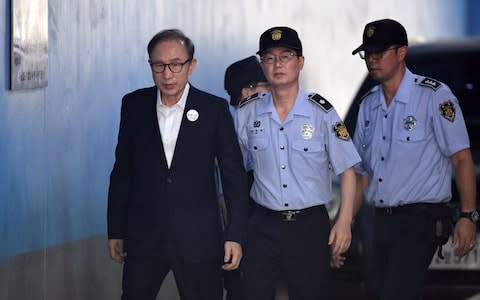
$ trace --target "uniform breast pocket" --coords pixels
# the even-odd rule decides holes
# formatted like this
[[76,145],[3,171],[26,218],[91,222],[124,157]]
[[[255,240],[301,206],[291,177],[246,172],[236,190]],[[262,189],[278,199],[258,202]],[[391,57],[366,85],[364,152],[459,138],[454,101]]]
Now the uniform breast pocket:
[[261,163],[265,158],[266,160],[270,152],[266,151],[268,147],[268,140],[265,136],[259,137],[260,136],[256,136],[254,137],[249,137],[247,145],[250,156],[252,160],[251,163],[254,165],[250,166],[255,169],[260,168],[262,168]]
[[373,136],[373,129],[372,131],[369,127],[368,129],[364,129],[363,138],[361,141],[362,145],[361,146],[366,149],[371,145]]
[[400,129],[397,133],[396,140],[402,143],[408,144],[421,143],[422,141],[426,140],[427,137],[424,129],[420,127],[417,127],[411,131],[409,131],[405,129]]
[[250,137],[248,140],[248,150],[253,153],[260,152],[266,149],[268,145],[268,142],[266,137]]
[[313,170],[320,171],[326,165],[328,158],[326,151],[323,137],[318,136],[317,139],[305,140],[294,140],[292,144],[292,161],[294,161],[296,168],[302,170]]
[[294,150],[302,152],[306,154],[314,154],[325,151],[325,145],[321,136],[320,138],[319,138],[315,140],[294,140],[292,144],[292,147]]

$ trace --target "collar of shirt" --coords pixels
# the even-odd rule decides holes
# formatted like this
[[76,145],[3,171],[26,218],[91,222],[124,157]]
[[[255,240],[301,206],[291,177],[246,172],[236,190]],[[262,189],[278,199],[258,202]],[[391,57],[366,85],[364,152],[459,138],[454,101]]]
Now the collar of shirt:
[[183,92],[182,95],[177,103],[171,107],[169,107],[164,104],[163,103],[161,99],[161,93],[159,89],[157,89],[157,111],[161,113],[162,115],[166,116],[174,109],[179,108],[183,111],[185,107],[187,98],[189,91],[190,86],[188,82],[186,84]]
[[403,102],[404,103],[408,103],[410,98],[411,85],[414,83],[414,77],[413,73],[410,72],[410,70],[406,69],[405,73],[402,79],[396,94],[394,98],[395,101]]
[[[415,78],[414,74],[407,68],[405,73],[401,81],[398,89],[393,99],[393,101],[397,102],[408,103],[410,98],[410,94],[411,86],[414,82]],[[371,107],[375,109],[385,104],[385,100],[384,95],[381,88],[381,85],[378,85],[371,89],[374,93],[378,91],[378,98],[377,96],[374,103]]]
[[[295,102],[283,123],[287,122],[295,115],[307,116],[307,117],[311,115],[311,107],[307,106],[308,93],[300,89],[296,97]],[[276,110],[273,102],[273,98],[271,93],[266,94],[266,100],[260,103],[258,107],[258,115],[266,114],[270,113],[272,117],[280,123],[276,118],[279,116],[276,114]]]

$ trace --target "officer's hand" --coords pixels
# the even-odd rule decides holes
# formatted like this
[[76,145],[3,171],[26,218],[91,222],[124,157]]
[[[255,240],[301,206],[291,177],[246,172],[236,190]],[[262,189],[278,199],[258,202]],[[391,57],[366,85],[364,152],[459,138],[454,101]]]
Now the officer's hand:
[[452,245],[455,249],[455,255],[461,257],[465,256],[470,251],[476,246],[476,224],[469,220],[464,218],[460,218],[457,222],[455,226],[452,238]]
[[242,248],[240,244],[236,242],[231,241],[227,241],[224,246],[225,252],[223,269],[229,271],[234,270],[238,268],[242,257]]
[[329,240],[328,244],[330,245],[332,254],[334,256],[338,256],[343,253],[347,251],[350,245],[351,241],[351,224],[352,223],[338,219],[335,223],[333,227],[330,232]]
[[108,242],[109,253],[112,260],[118,263],[123,263],[125,258],[126,254],[124,251],[124,241],[121,239],[109,239]]

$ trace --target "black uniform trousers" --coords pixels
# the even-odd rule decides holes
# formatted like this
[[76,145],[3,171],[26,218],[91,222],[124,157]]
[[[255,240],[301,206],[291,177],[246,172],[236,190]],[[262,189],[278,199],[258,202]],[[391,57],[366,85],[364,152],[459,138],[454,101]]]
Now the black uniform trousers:
[[436,246],[434,241],[435,231],[433,223],[427,211],[418,210],[414,207],[403,208],[399,210],[375,208],[374,225],[373,249],[374,259],[374,289],[375,299],[390,300],[412,300],[421,298],[422,291],[426,272],[436,250]]
[[124,265],[123,270],[122,291],[123,289],[122,300],[155,300],[160,289],[161,285],[169,271],[172,270],[181,300],[221,300],[223,294],[221,265],[219,261],[188,262],[182,259],[178,256],[173,243],[169,243],[158,255],[152,256],[132,257],[127,255]]
[[324,206],[317,206],[304,210],[289,218],[276,211],[272,211],[257,205],[250,220],[245,255],[242,263],[243,277],[245,292],[245,300],[260,300],[271,299],[280,277],[286,283],[290,300],[328,299],[328,284],[330,273],[329,261],[331,256],[328,244],[328,238],[330,231],[329,217]]

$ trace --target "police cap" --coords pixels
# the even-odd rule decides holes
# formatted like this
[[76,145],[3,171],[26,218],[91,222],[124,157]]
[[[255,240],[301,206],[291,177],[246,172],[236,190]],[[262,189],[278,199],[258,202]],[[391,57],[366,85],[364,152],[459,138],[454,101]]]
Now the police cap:
[[260,82],[268,82],[259,63],[255,56],[250,56],[250,57],[243,59],[232,64],[225,70],[224,87],[225,89],[230,96],[230,104],[234,106],[238,105],[238,101],[241,99],[237,99],[240,95],[242,88],[250,86]]
[[351,53],[353,55],[361,51],[372,52],[384,51],[391,46],[396,45],[404,46],[408,46],[408,42],[407,35],[405,28],[398,22],[394,20],[390,19],[383,19],[374,21],[367,24],[364,29],[363,36],[363,43]]
[[257,54],[262,55],[264,51],[270,48],[277,47],[283,47],[291,49],[296,51],[296,52],[300,57],[302,54],[302,45],[297,33],[294,29],[287,27],[274,27],[267,30],[260,36],[259,45],[259,49]]

